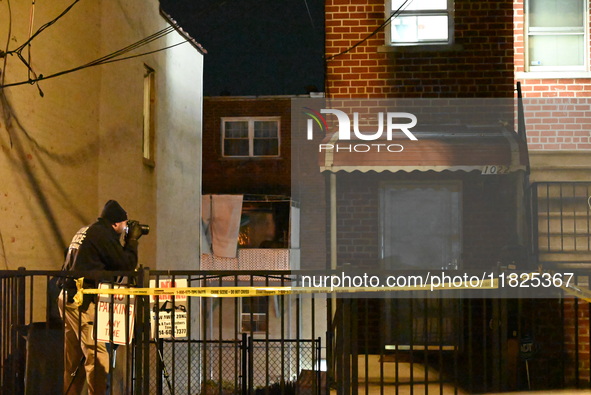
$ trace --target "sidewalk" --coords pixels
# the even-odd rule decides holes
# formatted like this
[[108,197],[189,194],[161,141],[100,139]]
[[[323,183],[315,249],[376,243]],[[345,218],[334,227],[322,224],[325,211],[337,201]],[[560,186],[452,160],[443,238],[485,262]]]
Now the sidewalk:
[[[398,363],[398,385],[396,385],[396,364],[392,362],[384,362],[383,367],[384,374],[383,379],[383,395],[395,394],[397,389],[399,395],[416,394],[425,394],[425,384],[414,384],[411,389],[411,363]],[[359,382],[358,390],[359,394],[377,395],[382,393],[381,388],[379,355],[368,355],[368,374],[365,378],[365,356],[359,356],[358,362]],[[427,389],[429,394],[451,394],[466,395],[470,393],[461,388],[457,388],[457,392],[452,383],[439,383],[439,373],[433,369],[429,369],[425,373],[425,367],[421,364],[415,362],[412,366],[412,376],[417,381],[423,381],[426,375],[428,380]],[[534,394],[541,395],[541,394],[580,395],[587,394],[591,395],[591,389],[589,390],[556,390],[491,393],[487,393],[487,395],[497,395]],[[336,390],[331,390],[331,394],[336,394]]]

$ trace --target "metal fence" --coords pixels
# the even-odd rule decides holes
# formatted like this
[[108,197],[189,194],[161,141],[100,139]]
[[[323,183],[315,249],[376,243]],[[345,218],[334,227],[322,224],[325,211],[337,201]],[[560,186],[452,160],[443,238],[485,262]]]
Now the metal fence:
[[[399,298],[335,298],[324,295],[284,295],[267,297],[259,303],[252,298],[178,298],[135,296],[132,336],[123,335],[123,344],[108,349],[114,367],[108,377],[112,394],[328,394],[330,389],[339,394],[420,392],[425,393],[462,393],[590,387],[589,303],[560,293],[553,298],[535,298],[525,290],[517,298],[490,299],[485,292],[466,298],[422,298],[414,291]],[[54,301],[57,290],[53,287],[54,279],[66,273],[21,270],[0,272],[0,394],[60,393],[64,386],[62,374],[63,327]],[[290,285],[294,272],[163,272],[142,270],[135,273],[122,273],[138,286],[191,286]],[[111,328],[132,327],[129,320],[115,325],[113,300],[97,308],[97,313],[106,308]],[[576,288],[589,287],[589,272],[573,270]],[[90,273],[67,273],[75,277]],[[131,305],[132,301],[124,298],[123,303]],[[107,333],[114,341],[115,333]]]
[[532,199],[532,252],[538,257],[538,261],[549,263],[572,264],[591,263],[591,209],[589,200],[591,196],[591,182],[538,182],[531,185]]
[[[99,298],[93,308],[96,316],[93,337],[95,344],[105,342],[112,345],[108,348],[110,362],[109,387],[112,394],[250,394],[293,393],[320,393],[320,361],[323,357],[322,342],[317,327],[309,321],[309,316],[315,316],[317,303],[311,298],[291,296],[264,297],[263,310],[254,312],[251,298],[196,298],[161,296],[105,296]],[[59,393],[75,380],[63,377],[63,325],[58,310],[56,280],[67,275],[75,278],[91,276],[108,280],[103,282],[109,288],[121,283],[130,283],[140,287],[196,287],[289,284],[291,280],[290,272],[269,272],[261,273],[163,272],[143,270],[134,273],[94,272],[41,272],[22,270],[0,272],[1,360],[0,390],[2,394],[38,393],[43,392]]]

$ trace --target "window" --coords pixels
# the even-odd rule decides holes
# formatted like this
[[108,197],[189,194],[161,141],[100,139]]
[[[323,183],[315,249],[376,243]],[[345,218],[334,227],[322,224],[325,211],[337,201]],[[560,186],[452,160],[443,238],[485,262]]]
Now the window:
[[453,43],[453,0],[389,0],[389,13],[388,17],[392,16],[388,37],[388,45],[418,45],[433,44],[437,45]]
[[529,71],[577,71],[586,69],[586,52],[587,35],[586,31],[587,21],[587,1],[581,0],[528,0],[527,5],[526,19],[527,33],[527,65]]
[[155,73],[153,69],[146,65],[144,65],[145,69],[144,76],[144,87],[143,110],[143,155],[144,163],[153,166],[154,164],[154,128],[155,130],[154,114],[155,92],[154,93],[155,77]]
[[241,332],[266,332],[267,328],[268,306],[269,308],[268,297],[253,297],[249,298],[242,298],[241,301],[242,306],[241,317]]
[[280,117],[253,117],[249,118],[222,118],[222,148],[224,157],[275,157],[279,156],[279,143]]
[[289,201],[277,202],[254,202],[244,201],[242,210],[239,234],[238,244],[240,248],[288,248],[289,235],[290,215],[291,206]]
[[381,258],[385,269],[454,269],[459,267],[461,256],[461,231],[462,227],[461,212],[461,182],[456,181],[416,182],[390,183],[382,185],[380,192],[380,212],[381,216],[380,233]]

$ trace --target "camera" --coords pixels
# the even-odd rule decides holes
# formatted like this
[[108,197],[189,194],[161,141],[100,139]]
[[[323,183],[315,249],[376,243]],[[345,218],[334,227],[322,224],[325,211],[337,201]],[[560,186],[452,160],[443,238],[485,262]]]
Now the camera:
[[150,226],[146,224],[140,224],[139,221],[133,220],[129,220],[127,224],[127,226],[125,230],[126,234],[128,234],[129,230],[132,226],[139,226],[141,230],[141,235],[145,235],[149,234],[150,228]]

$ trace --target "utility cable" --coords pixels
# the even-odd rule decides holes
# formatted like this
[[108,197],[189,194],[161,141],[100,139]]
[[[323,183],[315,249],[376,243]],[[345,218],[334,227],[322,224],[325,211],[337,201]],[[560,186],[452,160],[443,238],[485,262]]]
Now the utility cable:
[[307,0],[303,0],[306,7],[307,12],[311,25],[313,29],[316,29],[316,27],[313,20],[310,10]]
[[352,46],[345,50],[337,54],[327,57],[325,61],[330,61],[337,57],[345,54],[351,51],[357,47],[362,44],[375,35],[386,26],[394,19],[399,16],[399,14],[414,0],[404,0],[404,3],[394,12],[378,27],[374,31],[364,38]]
[[138,41],[114,52],[80,66],[45,76],[41,74],[34,79],[12,83],[0,85],[0,88],[3,88],[27,84],[33,84],[39,81],[48,79],[81,70],[86,68],[108,63],[112,63],[118,61],[125,60],[169,49],[185,43],[189,40],[185,40],[180,42],[166,47],[122,58],[116,59],[117,57],[125,54],[163,37],[171,32],[176,31],[174,27],[170,26]]
[[180,45],[189,42],[186,40],[181,42],[162,48],[122,58],[114,59],[110,59],[104,60],[100,62],[92,62],[86,65],[77,67],[52,74],[47,76],[41,75],[35,80],[25,81],[1,85],[0,88],[5,88],[9,87],[35,83],[39,81],[45,80],[53,78],[91,67],[109,63],[113,63],[119,61],[127,60],[133,58],[144,56],[150,54],[155,53],[173,48]]
[[13,53],[20,52],[36,37],[46,29],[54,24],[71,10],[80,0],[74,0],[74,2],[64,9],[57,17],[40,27],[31,37],[20,46],[15,49],[14,51],[8,52],[9,54]]

